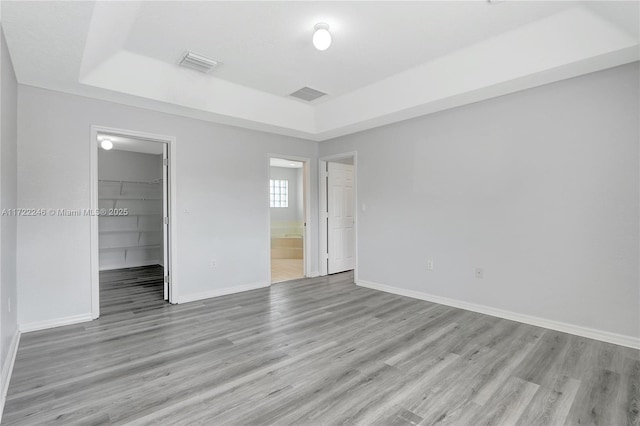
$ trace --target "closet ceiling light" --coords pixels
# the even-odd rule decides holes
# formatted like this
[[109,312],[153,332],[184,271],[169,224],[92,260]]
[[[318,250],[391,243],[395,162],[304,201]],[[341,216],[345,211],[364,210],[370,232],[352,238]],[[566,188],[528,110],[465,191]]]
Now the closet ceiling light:
[[106,150],[111,150],[113,147],[113,143],[108,139],[103,139],[101,143],[101,147]]

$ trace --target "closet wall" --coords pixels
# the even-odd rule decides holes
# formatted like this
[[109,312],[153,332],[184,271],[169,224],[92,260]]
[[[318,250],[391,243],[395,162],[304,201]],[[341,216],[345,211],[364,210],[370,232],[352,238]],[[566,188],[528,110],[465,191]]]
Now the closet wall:
[[125,208],[128,214],[107,216],[99,216],[99,250],[100,270],[113,269],[149,265],[162,264],[163,257],[162,198],[162,155],[146,154],[134,152],[113,150],[107,151],[101,149],[98,154],[99,198],[99,208],[108,210],[113,209],[117,212]]

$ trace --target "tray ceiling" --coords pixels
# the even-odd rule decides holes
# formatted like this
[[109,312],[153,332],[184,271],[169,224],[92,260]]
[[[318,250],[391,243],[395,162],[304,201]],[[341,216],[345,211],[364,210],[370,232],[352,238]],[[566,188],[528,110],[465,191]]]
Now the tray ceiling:
[[[143,2],[52,2],[3,1],[1,19],[19,83],[202,119],[319,141],[638,60],[639,56],[639,4],[635,2],[544,2],[508,1],[493,3],[482,1],[435,2],[206,2],[147,1]],[[203,74],[177,65],[188,49],[221,62],[210,74]],[[326,51],[314,50],[311,40],[316,22],[328,22],[334,44]],[[315,101],[303,102],[288,95],[306,86],[328,93]]]

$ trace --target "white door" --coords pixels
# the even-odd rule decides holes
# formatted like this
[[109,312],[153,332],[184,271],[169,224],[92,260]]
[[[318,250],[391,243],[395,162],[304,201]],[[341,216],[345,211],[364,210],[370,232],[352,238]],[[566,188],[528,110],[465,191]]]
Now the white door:
[[163,179],[162,183],[163,191],[163,221],[162,219],[163,227],[163,250],[164,282],[164,300],[169,300],[169,264],[170,266],[169,257],[169,250],[170,246],[169,235],[169,190],[168,153],[167,155],[168,146],[165,142],[163,145]]
[[335,273],[354,269],[355,263],[354,204],[353,182],[354,184],[353,165],[350,165],[328,162],[328,186],[327,190],[328,214],[328,273]]

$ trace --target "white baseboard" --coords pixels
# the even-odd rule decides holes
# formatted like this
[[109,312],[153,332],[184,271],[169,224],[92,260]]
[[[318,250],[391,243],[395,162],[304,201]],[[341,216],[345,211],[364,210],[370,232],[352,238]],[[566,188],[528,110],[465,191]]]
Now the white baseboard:
[[2,387],[0,391],[0,421],[1,421],[9,385],[17,354],[21,333],[17,329],[11,341],[4,364],[2,366],[1,375],[2,373],[1,379]]
[[178,303],[185,303],[207,299],[221,296],[243,292],[262,288],[269,287],[271,283],[265,282],[261,282],[257,283],[254,283],[243,285],[222,288],[200,293],[190,294],[178,297]]
[[557,321],[528,315],[477,304],[447,298],[417,291],[404,289],[363,280],[357,280],[356,284],[360,286],[395,294],[449,306],[523,323],[602,341],[636,349],[640,349],[640,339],[633,337]]
[[320,275],[318,271],[314,271],[307,274],[308,279],[309,278],[313,278],[321,276]]
[[78,315],[55,319],[22,324],[19,326],[20,332],[24,333],[52,328],[85,322],[93,320],[92,314],[90,313]]

